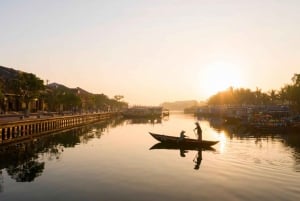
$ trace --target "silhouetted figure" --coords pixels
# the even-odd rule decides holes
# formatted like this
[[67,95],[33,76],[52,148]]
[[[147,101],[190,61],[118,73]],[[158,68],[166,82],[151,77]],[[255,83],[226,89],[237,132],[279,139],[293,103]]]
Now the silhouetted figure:
[[195,165],[194,169],[197,170],[201,167],[200,166],[202,159],[202,151],[201,147],[198,151],[198,152],[193,161],[195,164]]
[[187,136],[183,133],[185,133],[185,131],[181,131],[180,136],[178,140],[178,142],[180,142],[184,141]]
[[[183,142],[187,136],[184,134],[185,132],[183,129],[180,134],[180,136],[178,140],[178,142]],[[180,155],[181,157],[185,157],[185,153],[187,153],[187,151],[183,149],[180,149]]]
[[194,132],[196,129],[197,132],[197,136],[199,141],[202,141],[202,130],[199,123],[198,122],[194,123],[196,124],[196,128],[195,127]]

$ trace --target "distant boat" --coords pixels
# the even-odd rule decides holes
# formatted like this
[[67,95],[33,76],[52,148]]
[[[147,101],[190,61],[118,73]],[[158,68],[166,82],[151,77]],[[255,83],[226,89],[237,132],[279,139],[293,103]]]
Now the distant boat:
[[163,108],[158,106],[137,106],[129,108],[123,112],[122,113],[123,116],[129,118],[154,118],[161,117],[163,113]]
[[162,116],[169,116],[170,113],[168,109],[163,109],[162,112]]
[[178,137],[165,135],[152,133],[153,132],[149,132],[150,135],[157,140],[163,143],[175,144],[178,145],[183,146],[208,147],[212,146],[218,143],[220,141],[209,141],[205,140],[199,141],[196,139],[185,138],[184,140],[180,140],[180,138]]

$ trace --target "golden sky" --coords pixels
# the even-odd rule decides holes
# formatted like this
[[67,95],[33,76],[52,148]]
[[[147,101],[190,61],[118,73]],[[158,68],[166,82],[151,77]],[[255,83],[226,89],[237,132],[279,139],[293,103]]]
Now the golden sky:
[[116,94],[124,95],[129,104],[156,105],[165,101],[186,100],[205,100],[211,95],[230,86],[254,89],[258,87],[265,91],[277,89],[290,82],[294,73],[299,73],[300,65],[300,1],[296,0],[191,0],[144,0],[78,1],[74,0],[48,1],[0,1],[1,18],[0,49],[0,65],[34,73],[42,79],[63,84],[69,87],[80,87],[94,93],[103,93],[112,98]]

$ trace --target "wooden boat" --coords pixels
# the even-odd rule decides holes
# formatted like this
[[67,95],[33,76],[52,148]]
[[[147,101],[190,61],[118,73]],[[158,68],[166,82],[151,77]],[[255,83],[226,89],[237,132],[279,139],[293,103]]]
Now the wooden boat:
[[159,149],[176,150],[184,150],[188,151],[191,150],[200,151],[198,150],[207,151],[205,150],[211,151],[215,151],[215,149],[214,148],[209,146],[205,147],[202,147],[201,144],[198,143],[190,144],[167,143],[165,143],[159,142],[151,147],[150,150]]
[[163,135],[161,134],[157,134],[150,132],[149,133],[150,135],[157,140],[163,143],[177,144],[183,146],[192,145],[202,147],[209,147],[214,145],[218,143],[220,141],[212,141],[202,140],[201,142],[195,139],[185,138],[184,140],[180,140],[179,137]]

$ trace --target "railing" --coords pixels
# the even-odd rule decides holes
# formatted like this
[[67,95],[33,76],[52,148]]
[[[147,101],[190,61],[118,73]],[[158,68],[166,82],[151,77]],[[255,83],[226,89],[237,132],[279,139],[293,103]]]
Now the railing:
[[35,136],[53,132],[61,130],[68,129],[79,126],[94,122],[105,120],[110,118],[116,113],[108,112],[106,113],[101,113],[78,115],[63,116],[57,117],[53,117],[38,119],[33,119],[23,120],[5,123],[0,123],[0,145],[9,143],[23,140],[29,138],[35,137]]

